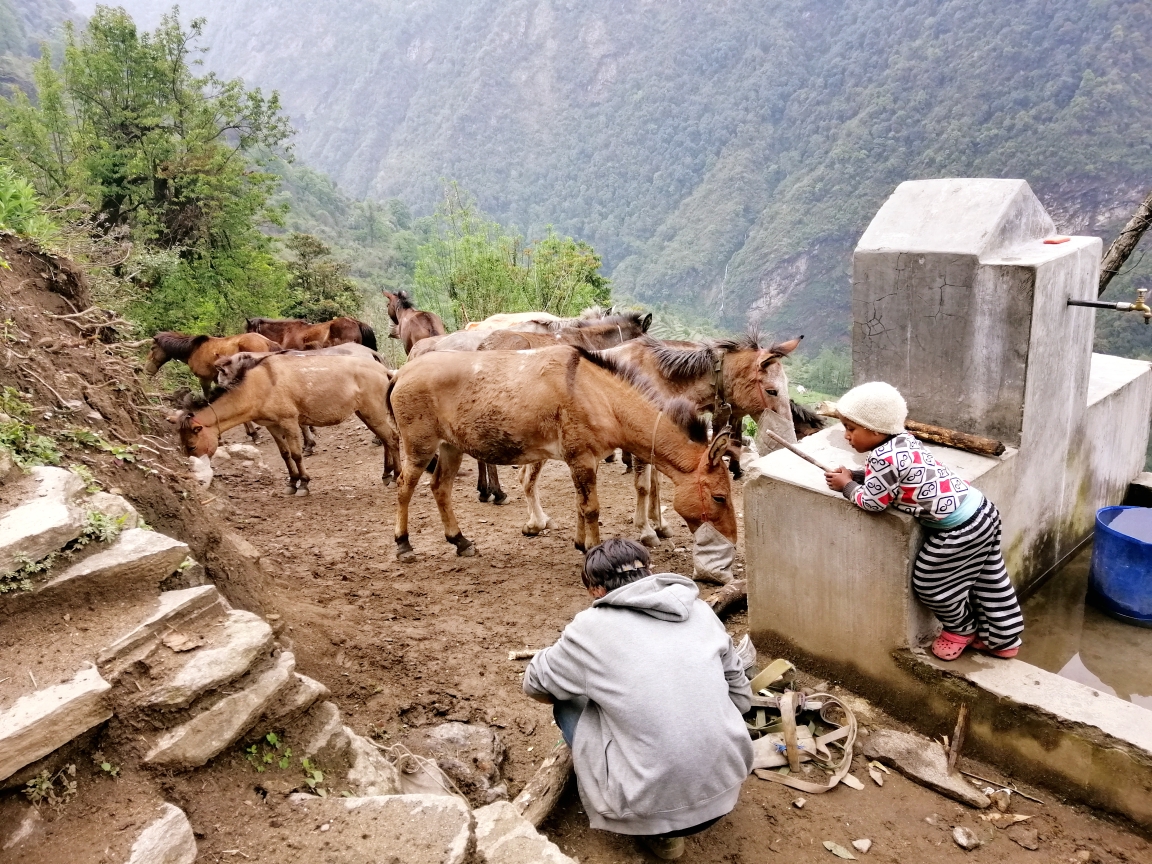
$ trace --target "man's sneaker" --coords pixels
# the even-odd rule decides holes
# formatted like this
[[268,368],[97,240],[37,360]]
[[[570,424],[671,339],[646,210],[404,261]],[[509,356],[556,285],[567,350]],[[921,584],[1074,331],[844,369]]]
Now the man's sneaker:
[[664,860],[674,860],[679,858],[684,854],[685,844],[683,837],[667,838],[656,836],[641,838],[643,845],[654,855]]

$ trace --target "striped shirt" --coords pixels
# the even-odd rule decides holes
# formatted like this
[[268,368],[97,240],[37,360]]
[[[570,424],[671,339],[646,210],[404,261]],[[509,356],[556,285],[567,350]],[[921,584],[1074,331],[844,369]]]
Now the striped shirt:
[[841,493],[860,508],[873,512],[881,512],[890,506],[915,517],[928,527],[938,528],[953,527],[975,512],[983,496],[936,459],[910,434],[902,433],[891,438],[870,452],[862,478],[858,472]]

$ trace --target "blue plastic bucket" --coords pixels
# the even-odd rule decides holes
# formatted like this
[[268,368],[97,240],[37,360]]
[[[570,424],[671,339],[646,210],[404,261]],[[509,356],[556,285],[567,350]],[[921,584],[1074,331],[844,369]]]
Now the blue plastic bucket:
[[[1123,511],[1142,511],[1140,516],[1147,515],[1145,535],[1152,539],[1152,508],[1115,506],[1100,509],[1097,513],[1089,586],[1089,595],[1095,605],[1108,614],[1127,623],[1152,628],[1152,542],[1146,542],[1110,526]],[[1135,514],[1120,521],[1134,520]]]

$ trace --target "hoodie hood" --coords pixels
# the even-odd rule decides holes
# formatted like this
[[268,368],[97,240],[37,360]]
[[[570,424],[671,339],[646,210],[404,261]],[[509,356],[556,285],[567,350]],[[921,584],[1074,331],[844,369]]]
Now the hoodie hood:
[[593,602],[593,607],[608,606],[632,609],[658,619],[678,622],[687,620],[694,602],[699,596],[698,588],[692,580],[677,574],[653,574],[616,589]]

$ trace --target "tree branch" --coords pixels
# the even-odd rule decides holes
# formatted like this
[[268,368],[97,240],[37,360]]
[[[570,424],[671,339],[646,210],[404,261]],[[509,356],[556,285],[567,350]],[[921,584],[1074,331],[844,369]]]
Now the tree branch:
[[1152,192],[1150,192],[1116,239],[1109,247],[1102,260],[1098,292],[1098,296],[1103,294],[1111,280],[1119,271],[1138,244],[1144,234],[1152,224]]

